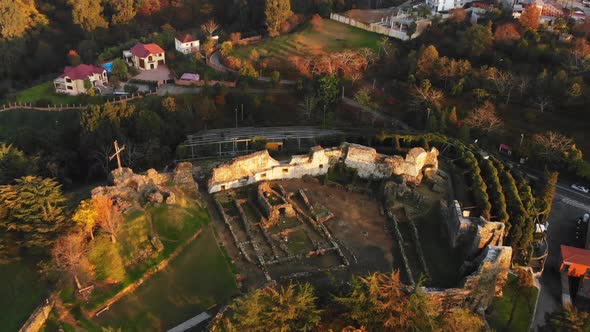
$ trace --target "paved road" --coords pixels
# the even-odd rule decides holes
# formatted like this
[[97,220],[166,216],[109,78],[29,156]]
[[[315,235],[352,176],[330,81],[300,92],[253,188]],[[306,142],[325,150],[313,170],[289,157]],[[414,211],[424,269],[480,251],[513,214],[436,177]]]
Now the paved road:
[[[571,182],[567,181],[559,181],[556,187],[556,194],[553,202],[551,215],[549,219],[549,227],[547,232],[547,236],[549,247],[549,254],[546,262],[544,271],[539,281],[541,288],[537,310],[532,327],[533,330],[537,330],[538,326],[544,324],[545,314],[556,310],[561,307],[561,289],[560,276],[558,272],[561,263],[560,244],[574,244],[576,229],[578,218],[585,213],[590,212],[590,195],[578,191],[570,188]],[[541,172],[527,168],[525,170],[530,177],[537,178],[542,176]]]

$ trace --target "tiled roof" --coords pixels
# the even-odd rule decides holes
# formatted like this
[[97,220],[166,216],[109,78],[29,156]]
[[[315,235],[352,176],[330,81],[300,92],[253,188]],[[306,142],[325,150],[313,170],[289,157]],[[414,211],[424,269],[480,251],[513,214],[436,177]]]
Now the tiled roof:
[[137,56],[141,58],[145,58],[151,54],[157,54],[164,53],[164,51],[159,45],[155,44],[143,44],[139,43],[137,44],[131,48],[131,53],[135,56]]
[[64,77],[66,76],[74,80],[85,79],[89,77],[93,74],[101,74],[106,70],[102,67],[98,67],[91,65],[81,64],[75,67],[66,66],[64,72]]
[[178,40],[182,43],[186,43],[196,41],[197,39],[193,36],[189,34],[185,33],[186,34],[178,34],[176,37],[177,41]]
[[577,264],[586,266],[590,267],[590,250],[562,245],[561,244],[561,248],[562,258],[564,263]]

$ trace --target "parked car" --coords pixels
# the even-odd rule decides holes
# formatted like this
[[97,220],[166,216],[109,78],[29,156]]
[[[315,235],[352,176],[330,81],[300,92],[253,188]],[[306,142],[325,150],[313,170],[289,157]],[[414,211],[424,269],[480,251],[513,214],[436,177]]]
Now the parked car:
[[571,188],[585,193],[589,193],[590,191],[590,189],[589,189],[584,186],[576,184],[572,184],[571,187]]

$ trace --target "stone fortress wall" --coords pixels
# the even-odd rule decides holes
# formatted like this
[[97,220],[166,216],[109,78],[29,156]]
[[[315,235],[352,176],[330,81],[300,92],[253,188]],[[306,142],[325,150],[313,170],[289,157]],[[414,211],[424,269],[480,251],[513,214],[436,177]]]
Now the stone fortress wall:
[[213,169],[208,186],[209,194],[229,189],[237,188],[261,181],[300,178],[306,176],[318,176],[326,174],[330,166],[342,160],[346,166],[356,169],[359,177],[382,179],[395,175],[403,176],[408,183],[419,184],[424,175],[434,174],[438,169],[438,150],[434,148],[427,152],[422,148],[414,148],[409,151],[405,158],[400,156],[389,156],[377,153],[374,148],[344,142],[340,147],[324,149],[318,146],[311,148],[309,154],[292,156],[291,160],[286,162],[280,162],[272,158],[266,150],[236,158]]

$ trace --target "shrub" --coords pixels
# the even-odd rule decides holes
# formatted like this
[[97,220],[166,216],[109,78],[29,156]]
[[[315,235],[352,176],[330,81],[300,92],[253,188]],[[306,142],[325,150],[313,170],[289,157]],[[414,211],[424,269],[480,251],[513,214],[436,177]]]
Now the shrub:
[[40,98],[35,102],[35,106],[40,107],[47,107],[48,105],[52,104],[52,101],[50,99],[44,98]]
[[251,79],[257,79],[259,76],[258,72],[256,70],[250,63],[246,63],[240,68],[239,72],[240,76]]
[[138,92],[139,88],[137,86],[130,84],[126,84],[124,87],[124,91],[130,94],[133,94]]
[[498,222],[506,223],[509,219],[509,216],[506,210],[506,201],[498,175],[498,172],[491,161],[489,160],[481,160],[480,165],[483,176],[486,182],[488,190],[488,194],[490,198],[492,205],[492,214],[496,216]]
[[233,46],[232,42],[228,41],[222,43],[220,48],[221,54],[221,55],[225,57],[226,56],[230,53],[233,48]]
[[281,79],[280,77],[280,73],[277,71],[273,71],[270,78],[271,82],[273,85],[277,85],[279,84]]
[[322,31],[323,29],[323,19],[318,14],[314,14],[310,20],[310,22],[312,26],[312,30],[318,32]]
[[235,44],[239,44],[239,42],[242,38],[241,33],[239,32],[233,32],[235,33],[231,33],[229,37],[231,42]]

